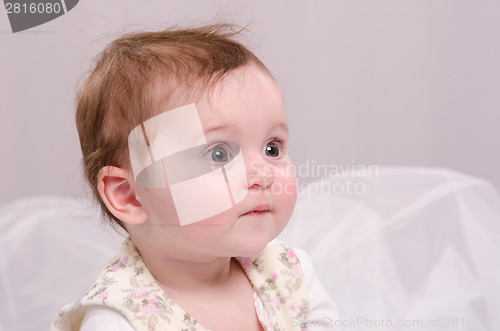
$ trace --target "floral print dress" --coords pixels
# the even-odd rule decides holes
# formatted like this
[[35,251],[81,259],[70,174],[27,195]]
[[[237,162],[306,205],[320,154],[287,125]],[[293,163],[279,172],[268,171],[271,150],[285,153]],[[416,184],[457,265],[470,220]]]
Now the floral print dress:
[[[78,330],[89,305],[102,305],[112,308],[123,314],[135,330],[184,330],[194,331],[206,329],[166,295],[147,268],[132,240],[128,238],[122,245],[118,255],[105,266],[97,280],[82,298],[63,307],[57,314],[50,330]],[[274,240],[260,253],[253,257],[236,258],[242,266],[253,286],[256,310],[260,321],[265,330],[300,330],[290,326],[291,319],[302,320],[307,318],[309,311],[308,293],[303,277],[301,266],[294,250],[278,240]]]

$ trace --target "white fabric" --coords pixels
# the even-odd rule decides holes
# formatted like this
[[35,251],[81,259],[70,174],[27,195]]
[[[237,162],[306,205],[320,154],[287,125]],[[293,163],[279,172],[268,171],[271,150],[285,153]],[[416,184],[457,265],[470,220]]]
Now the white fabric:
[[81,200],[49,196],[42,196],[15,201],[0,208],[0,331],[24,331],[47,330],[58,309],[65,303],[71,302],[82,295],[94,281],[103,265],[115,254],[123,238],[112,229],[102,226],[97,210],[86,198]]
[[[451,330],[451,318],[464,318],[465,325],[457,329],[464,331],[499,330],[500,292],[500,196],[488,182],[443,169],[401,168],[379,168],[378,174],[370,177],[349,176],[324,179],[321,192],[313,185],[309,192],[302,192],[292,219],[281,239],[293,246],[306,250],[314,263],[316,275],[339,308],[341,322],[349,322],[349,318],[364,317],[380,320],[419,319],[425,322],[434,316],[444,317],[428,330]],[[45,330],[59,308],[83,294],[96,278],[103,264],[114,256],[123,238],[100,224],[99,216],[86,200],[52,197],[35,197],[12,202],[0,208],[0,331],[26,331]],[[365,185],[365,193],[361,195],[336,194],[324,188],[347,187],[346,179]],[[344,330],[379,330],[384,328],[350,324]],[[394,330],[423,330],[427,328],[393,327]],[[489,327],[485,326],[488,319],[497,325]]]
[[259,321],[265,331],[272,331],[272,327],[269,318],[262,301],[254,290],[253,293],[255,310]]
[[92,306],[88,308],[81,326],[80,331],[102,330],[103,331],[134,331],[133,327],[129,323],[125,317],[114,309],[103,306]]
[[[306,249],[316,264],[316,273],[339,309],[340,317],[338,323],[348,330],[380,330],[384,321],[386,327],[398,330],[448,330],[457,328],[463,331],[500,330],[500,207],[500,197],[497,190],[488,182],[444,169],[406,168],[381,168],[364,178],[362,170],[356,174],[322,179],[300,195],[293,218],[281,238],[292,246]],[[352,194],[354,182],[364,187],[364,194]]]
[[[308,285],[310,305],[311,311],[307,321],[317,320],[320,321],[326,318],[338,319],[338,315],[337,308],[320,283],[314,273],[312,262],[306,252],[296,248],[296,253],[301,263],[304,274],[304,279]],[[132,327],[123,315],[117,311],[103,306],[93,306],[88,309],[79,331],[114,331],[118,330],[129,331],[133,331]],[[260,311],[257,308],[257,314],[265,330],[272,330],[269,325],[265,325],[265,311]],[[256,306],[262,307],[262,303],[257,296]],[[298,323],[303,321],[295,321]]]

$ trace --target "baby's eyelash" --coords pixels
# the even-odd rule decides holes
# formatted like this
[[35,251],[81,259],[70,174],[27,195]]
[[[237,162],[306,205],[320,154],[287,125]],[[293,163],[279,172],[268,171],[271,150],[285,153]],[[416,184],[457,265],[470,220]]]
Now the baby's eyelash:
[[278,138],[273,138],[267,143],[272,142],[274,142],[278,144],[281,147],[285,147],[286,145],[286,141],[284,139]]
[[288,149],[287,141],[283,139],[276,137],[268,141],[266,145],[272,142],[273,143],[277,144],[280,151],[282,153],[286,154]]

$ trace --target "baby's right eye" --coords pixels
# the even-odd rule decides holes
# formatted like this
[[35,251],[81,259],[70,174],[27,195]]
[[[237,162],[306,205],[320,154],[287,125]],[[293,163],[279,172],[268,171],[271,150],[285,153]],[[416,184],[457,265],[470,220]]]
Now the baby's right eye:
[[218,144],[214,146],[210,146],[208,151],[205,155],[205,156],[209,161],[214,162],[218,164],[224,164],[232,160],[234,156],[232,152],[230,147],[224,144]]

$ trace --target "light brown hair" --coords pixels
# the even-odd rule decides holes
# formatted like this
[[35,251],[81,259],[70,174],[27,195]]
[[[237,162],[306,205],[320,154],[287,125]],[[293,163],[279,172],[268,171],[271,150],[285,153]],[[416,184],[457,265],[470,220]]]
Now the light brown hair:
[[267,72],[266,68],[255,55],[240,43],[233,39],[238,32],[230,25],[213,25],[190,29],[171,29],[162,31],[130,33],[111,42],[98,57],[94,68],[79,90],[77,101],[76,121],[83,157],[84,174],[95,198],[99,203],[105,217],[114,221],[126,230],[122,222],[107,209],[97,189],[98,175],[100,169],[106,166],[129,167],[129,159],[127,137],[133,128],[154,115],[160,101],[154,95],[154,91],[161,84],[162,102],[184,91],[188,93],[196,87],[208,88],[223,78],[224,75],[247,64],[255,64]]

